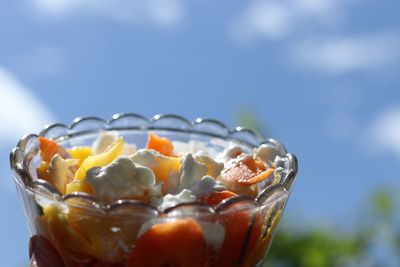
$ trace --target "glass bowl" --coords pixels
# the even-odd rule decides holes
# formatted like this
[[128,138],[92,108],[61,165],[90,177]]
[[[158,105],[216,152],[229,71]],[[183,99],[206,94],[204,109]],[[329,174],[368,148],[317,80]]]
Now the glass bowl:
[[[48,126],[38,134],[29,134],[22,138],[10,154],[10,163],[19,196],[21,197],[31,237],[31,256],[39,242],[41,251],[39,256],[45,260],[55,259],[55,263],[49,264],[60,266],[95,266],[162,267],[171,266],[188,267],[261,266],[286,203],[297,172],[297,160],[295,156],[287,152],[284,146],[274,139],[265,140],[254,131],[240,127],[230,130],[221,122],[211,119],[198,119],[191,121],[176,115],[157,115],[149,119],[133,113],[115,114],[110,120],[93,117],[83,117],[75,119],[71,125],[55,124]],[[258,197],[240,196],[228,198],[216,206],[212,207],[206,204],[195,202],[179,204],[163,211],[141,201],[121,199],[112,203],[103,203],[93,196],[78,192],[62,196],[52,184],[37,177],[36,170],[40,163],[38,136],[42,136],[53,140],[66,147],[91,145],[99,133],[105,131],[113,131],[124,137],[127,143],[133,143],[140,147],[144,147],[150,131],[176,141],[187,143],[191,141],[199,142],[218,153],[232,144],[239,146],[245,151],[250,152],[262,143],[270,147],[269,154],[271,162],[278,157],[282,168],[270,184],[259,184]]]

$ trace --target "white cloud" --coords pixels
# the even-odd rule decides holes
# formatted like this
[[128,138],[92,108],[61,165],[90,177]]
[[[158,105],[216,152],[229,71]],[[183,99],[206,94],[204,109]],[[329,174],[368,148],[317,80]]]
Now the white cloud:
[[182,0],[99,0],[33,0],[37,8],[49,16],[58,17],[64,17],[69,15],[93,13],[99,15],[123,22],[152,22],[162,26],[174,26],[181,22],[185,14],[185,9]]
[[0,68],[0,146],[5,145],[14,144],[25,134],[39,131],[45,124],[53,121],[53,117],[50,111],[39,102],[30,92],[30,90],[25,87],[11,74],[1,67]]
[[360,1],[354,0],[252,0],[240,15],[235,18],[230,26],[231,32],[236,40],[243,43],[248,43],[259,39],[281,41],[283,48],[289,54],[291,63],[298,66],[303,70],[314,70],[321,73],[334,74],[339,74],[357,71],[373,71],[386,68],[398,63],[400,58],[400,35],[395,32],[382,32],[377,34],[338,36],[334,37],[328,34],[329,30],[340,30],[339,26],[346,23],[347,9]]
[[331,38],[303,41],[296,45],[292,49],[292,57],[295,63],[300,67],[327,73],[342,73],[354,71],[364,71],[375,70],[393,65],[397,63],[400,57],[400,51],[398,48],[400,44],[400,36],[392,33],[387,33],[378,35],[356,36]]
[[341,16],[341,5],[344,0],[257,0],[253,0],[244,11],[244,12],[235,18],[231,25],[231,32],[236,40],[245,42],[252,41],[259,38],[274,39],[282,39],[296,33],[299,30],[305,31],[305,28],[326,27],[336,24]]
[[400,156],[400,107],[399,106],[387,110],[380,114],[372,123],[367,132],[365,140],[365,147],[369,150],[375,152],[389,152],[394,153]]

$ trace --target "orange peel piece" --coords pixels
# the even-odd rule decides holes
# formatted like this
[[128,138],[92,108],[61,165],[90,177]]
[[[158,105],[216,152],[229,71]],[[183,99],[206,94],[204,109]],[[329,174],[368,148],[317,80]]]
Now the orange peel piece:
[[253,177],[249,179],[239,179],[238,182],[239,184],[244,185],[252,185],[260,182],[266,179],[272,175],[274,171],[274,169],[272,168],[270,168]]

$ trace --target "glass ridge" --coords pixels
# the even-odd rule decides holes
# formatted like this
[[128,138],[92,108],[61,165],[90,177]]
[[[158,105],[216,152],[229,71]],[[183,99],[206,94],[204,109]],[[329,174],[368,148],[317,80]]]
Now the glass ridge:
[[[76,117],[70,125],[58,123],[48,125],[38,134],[29,134],[24,136],[10,154],[10,166],[17,182],[23,185],[25,189],[51,200],[71,205],[72,200],[91,202],[91,208],[106,213],[125,208],[143,209],[143,213],[150,214],[168,214],[178,209],[198,206],[202,206],[202,212],[214,214],[225,212],[230,206],[242,201],[255,208],[265,205],[282,197],[287,197],[290,192],[292,184],[297,174],[298,164],[296,156],[287,152],[286,148],[278,141],[274,139],[263,139],[261,135],[253,130],[241,127],[230,129],[223,123],[214,119],[198,118],[191,121],[179,115],[172,114],[158,115],[148,118],[136,113],[119,113],[114,115],[108,120],[94,116]],[[258,195],[255,199],[239,196],[227,199],[214,208],[201,202],[179,204],[162,212],[155,207],[143,202],[134,200],[118,200],[110,204],[103,203],[94,196],[79,192],[75,192],[64,196],[50,183],[41,179],[33,179],[29,169],[32,158],[38,152],[37,145],[37,138],[41,136],[58,141],[64,141],[76,136],[108,130],[136,130],[162,130],[183,133],[191,133],[218,138],[225,140],[231,140],[248,145],[254,148],[262,144],[266,144],[273,148],[276,154],[288,161],[284,176],[279,183],[265,188]]]

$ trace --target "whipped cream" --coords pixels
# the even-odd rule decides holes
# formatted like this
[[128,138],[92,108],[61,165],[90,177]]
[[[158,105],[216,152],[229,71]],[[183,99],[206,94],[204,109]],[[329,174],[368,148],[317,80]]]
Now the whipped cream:
[[108,165],[102,168],[96,167],[89,170],[86,176],[86,180],[91,186],[96,195],[102,200],[106,201],[110,201],[125,197],[138,198],[143,197],[145,193],[152,191],[155,184],[155,177],[153,172],[148,168],[134,163],[129,157],[120,156]]
[[243,153],[243,149],[241,147],[235,146],[230,148],[229,148],[223,151],[221,156],[220,157],[222,161],[228,161],[228,160],[233,158]]
[[189,187],[189,190],[198,198],[209,194],[215,191],[220,191],[225,190],[224,184],[223,186],[221,182],[215,180],[213,177],[209,176],[204,176],[201,180]]
[[176,141],[172,141],[174,147],[174,151],[179,155],[187,154],[188,153],[194,154],[198,152],[202,153],[207,154],[213,157],[217,155],[217,151],[212,147],[211,147],[206,143],[201,141],[195,140],[191,140],[187,142]]
[[[136,163],[149,168],[153,170],[156,169],[166,169],[168,172],[168,183],[169,187],[168,189],[168,193],[175,193],[180,181],[179,164],[178,160],[175,158],[165,156],[154,150],[148,149],[139,149],[136,153],[130,156],[130,159]],[[169,168],[176,165],[177,167]],[[171,167],[164,167],[169,166]]]
[[169,194],[165,195],[161,202],[158,206],[159,211],[164,211],[169,208],[177,205],[183,203],[187,203],[196,201],[196,196],[192,194],[191,190],[183,189],[180,193],[175,195]]
[[178,191],[180,191],[184,189],[187,189],[191,187],[201,180],[201,178],[207,175],[208,168],[205,164],[195,161],[193,155],[189,153],[182,157],[181,162],[181,168],[180,173],[181,173],[179,186],[178,187]]
[[194,156],[195,161],[196,161],[205,165],[206,165],[207,169],[207,174],[215,178],[219,176],[224,167],[224,163],[216,161],[206,154],[205,154],[201,152],[197,152]]
[[158,167],[159,164],[163,161],[167,161],[170,159],[169,158],[165,156],[154,150],[148,149],[139,149],[136,153],[130,156],[129,158],[136,163],[141,164],[139,165],[145,166],[151,169]]
[[255,155],[262,160],[267,163],[273,162],[276,156],[276,153],[274,148],[269,145],[265,144],[263,144],[261,145],[255,149]]

